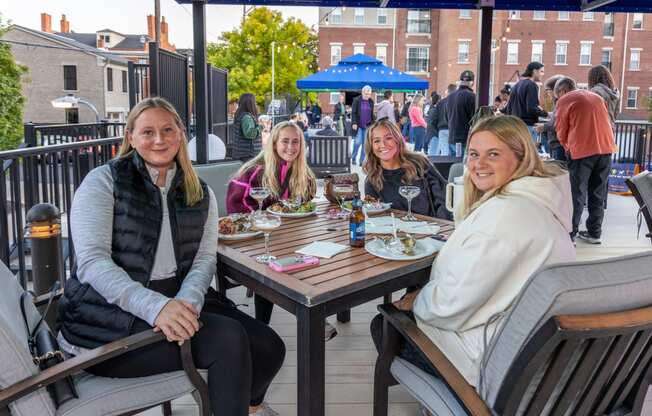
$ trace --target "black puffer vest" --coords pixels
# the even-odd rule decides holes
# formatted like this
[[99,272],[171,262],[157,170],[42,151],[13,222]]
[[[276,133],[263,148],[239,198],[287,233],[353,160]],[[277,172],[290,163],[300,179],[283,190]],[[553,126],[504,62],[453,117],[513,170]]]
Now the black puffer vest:
[[[132,155],[109,162],[113,179],[114,209],[112,239],[112,260],[134,280],[148,287],[158,245],[163,213],[161,195],[157,186],[153,183],[141,157],[135,151]],[[76,267],[69,278],[59,305],[59,321],[63,335],[72,344],[88,348],[93,348],[129,335],[135,316],[108,302],[87,283],[81,284],[76,275]],[[191,267],[202,237],[209,206],[209,193],[203,181],[204,199],[193,206],[186,206],[183,188],[183,170],[178,169],[169,190],[167,200],[171,230],[177,265],[177,278],[182,281]]]
[[242,113],[234,120],[233,127],[233,158],[245,161],[249,160],[258,155],[262,147],[262,141],[259,133],[254,139],[249,139],[245,137],[242,131],[242,120],[245,115],[253,116],[248,113]]

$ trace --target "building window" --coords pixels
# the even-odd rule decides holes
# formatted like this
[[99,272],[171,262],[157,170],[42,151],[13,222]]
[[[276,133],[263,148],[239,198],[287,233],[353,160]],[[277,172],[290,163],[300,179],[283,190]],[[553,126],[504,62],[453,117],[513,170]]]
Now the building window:
[[495,56],[497,51],[498,51],[498,43],[497,39],[492,39],[491,46],[492,50],[491,57],[491,64],[494,64],[495,60]]
[[533,20],[545,20],[545,11],[534,11],[533,14]]
[[342,22],[342,9],[340,8],[334,8],[330,13],[330,17],[329,22],[332,24],[341,24]]
[[592,42],[581,42],[580,47],[580,65],[590,65],[591,63],[591,56]]
[[614,30],[613,13],[605,13],[604,17],[603,30],[603,36],[612,37],[614,36]]
[[594,12],[583,12],[582,17],[583,21],[594,21],[595,15],[594,17]]
[[364,44],[353,44],[353,53],[356,54],[364,54],[364,50],[365,46]]
[[66,108],[65,111],[66,124],[75,124],[79,123],[79,115],[78,108]]
[[331,92],[329,96],[329,104],[334,105],[338,103],[340,94],[339,92]]
[[386,25],[388,22],[388,18],[387,9],[384,9],[380,8],[382,9],[377,9],[377,24],[382,25]]
[[462,64],[466,64],[470,63],[470,43],[472,43],[468,40],[459,40],[458,43],[458,63]]
[[543,63],[543,49],[544,43],[540,41],[533,41],[532,44],[532,49],[531,62],[538,62]]
[[630,51],[630,57],[629,70],[632,71],[636,71],[640,70],[640,59],[641,49],[636,49],[632,48]]
[[127,71],[122,70],[121,72],[122,82],[122,92],[124,93],[128,92],[128,88]]
[[331,57],[330,61],[331,65],[335,65],[338,64],[341,59],[341,45],[331,45],[331,50],[330,57]]
[[510,19],[515,20],[520,20],[521,18],[521,14],[520,10],[510,10],[509,13]]
[[555,64],[558,65],[567,65],[567,57],[568,43],[566,42],[557,42],[556,45],[556,53]]
[[643,28],[643,13],[633,13],[633,24],[632,28],[638,30],[644,29]]
[[77,91],[77,82],[76,65],[63,65],[64,81],[64,90],[69,91]]
[[357,24],[361,25],[365,23],[365,9],[363,8],[355,8],[354,23]]
[[113,69],[111,68],[107,68],[107,91],[111,92],[112,90],[113,92]]
[[428,72],[429,64],[429,48],[424,46],[425,47],[407,47],[407,59],[406,72]]
[[407,17],[407,33],[431,33],[430,22],[430,9],[409,9]]
[[518,42],[507,41],[507,59],[506,63],[509,64],[518,64],[518,46],[519,46]]
[[635,109],[637,108],[637,104],[638,88],[630,87],[628,87],[627,92],[627,101],[626,105],[628,109]]
[[387,46],[385,45],[377,45],[376,48],[376,58],[383,62],[384,63],[386,63],[387,59]]
[[469,9],[460,9],[459,14],[459,19],[471,19],[471,10]]
[[570,12],[566,11],[562,11],[558,12],[558,20],[562,21],[566,21],[570,20]]
[[610,49],[603,49],[601,55],[601,65],[605,66],[606,67],[611,71],[612,67],[612,50]]

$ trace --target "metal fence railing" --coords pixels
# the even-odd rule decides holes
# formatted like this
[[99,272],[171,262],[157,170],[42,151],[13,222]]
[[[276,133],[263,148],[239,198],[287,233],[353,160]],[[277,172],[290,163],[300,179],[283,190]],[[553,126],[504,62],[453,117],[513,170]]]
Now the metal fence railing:
[[638,164],[645,169],[649,169],[652,165],[652,123],[648,122],[630,121],[617,121],[615,128],[615,139],[617,147],[617,151],[613,156],[613,162],[618,163],[633,163]]

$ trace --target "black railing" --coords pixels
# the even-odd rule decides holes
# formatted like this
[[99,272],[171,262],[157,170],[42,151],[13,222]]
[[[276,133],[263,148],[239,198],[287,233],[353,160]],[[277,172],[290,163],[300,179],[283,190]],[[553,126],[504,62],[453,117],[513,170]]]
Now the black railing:
[[627,121],[616,121],[615,136],[617,151],[613,156],[613,162],[620,163],[634,163],[638,164],[645,169],[649,169],[652,164],[652,123],[647,122]]
[[[21,284],[26,287],[30,269],[26,264],[26,256],[29,252],[23,237],[25,213],[36,203],[48,202],[55,205],[66,214],[68,221],[64,221],[64,236],[69,236],[69,215],[73,194],[87,173],[93,168],[104,164],[116,155],[122,139],[121,137],[106,138],[36,147],[23,147],[15,150],[0,152],[0,165],[2,169],[0,180],[0,242],[0,258],[13,272],[18,273]],[[69,268],[72,249],[72,240],[68,238],[64,247]]]
[[29,147],[42,146],[46,146],[92,140],[102,138],[123,136],[125,123],[104,121],[97,123],[61,124],[40,124],[26,123],[24,126],[25,142]]

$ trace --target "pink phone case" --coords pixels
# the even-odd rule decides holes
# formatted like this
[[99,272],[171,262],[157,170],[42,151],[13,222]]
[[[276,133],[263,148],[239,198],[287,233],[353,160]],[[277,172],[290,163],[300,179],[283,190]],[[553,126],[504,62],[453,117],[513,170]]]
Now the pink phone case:
[[311,267],[319,264],[319,258],[312,256],[295,256],[302,261],[295,264],[287,265],[281,265],[277,263],[274,259],[268,264],[271,269],[278,272],[287,272],[301,269]]

